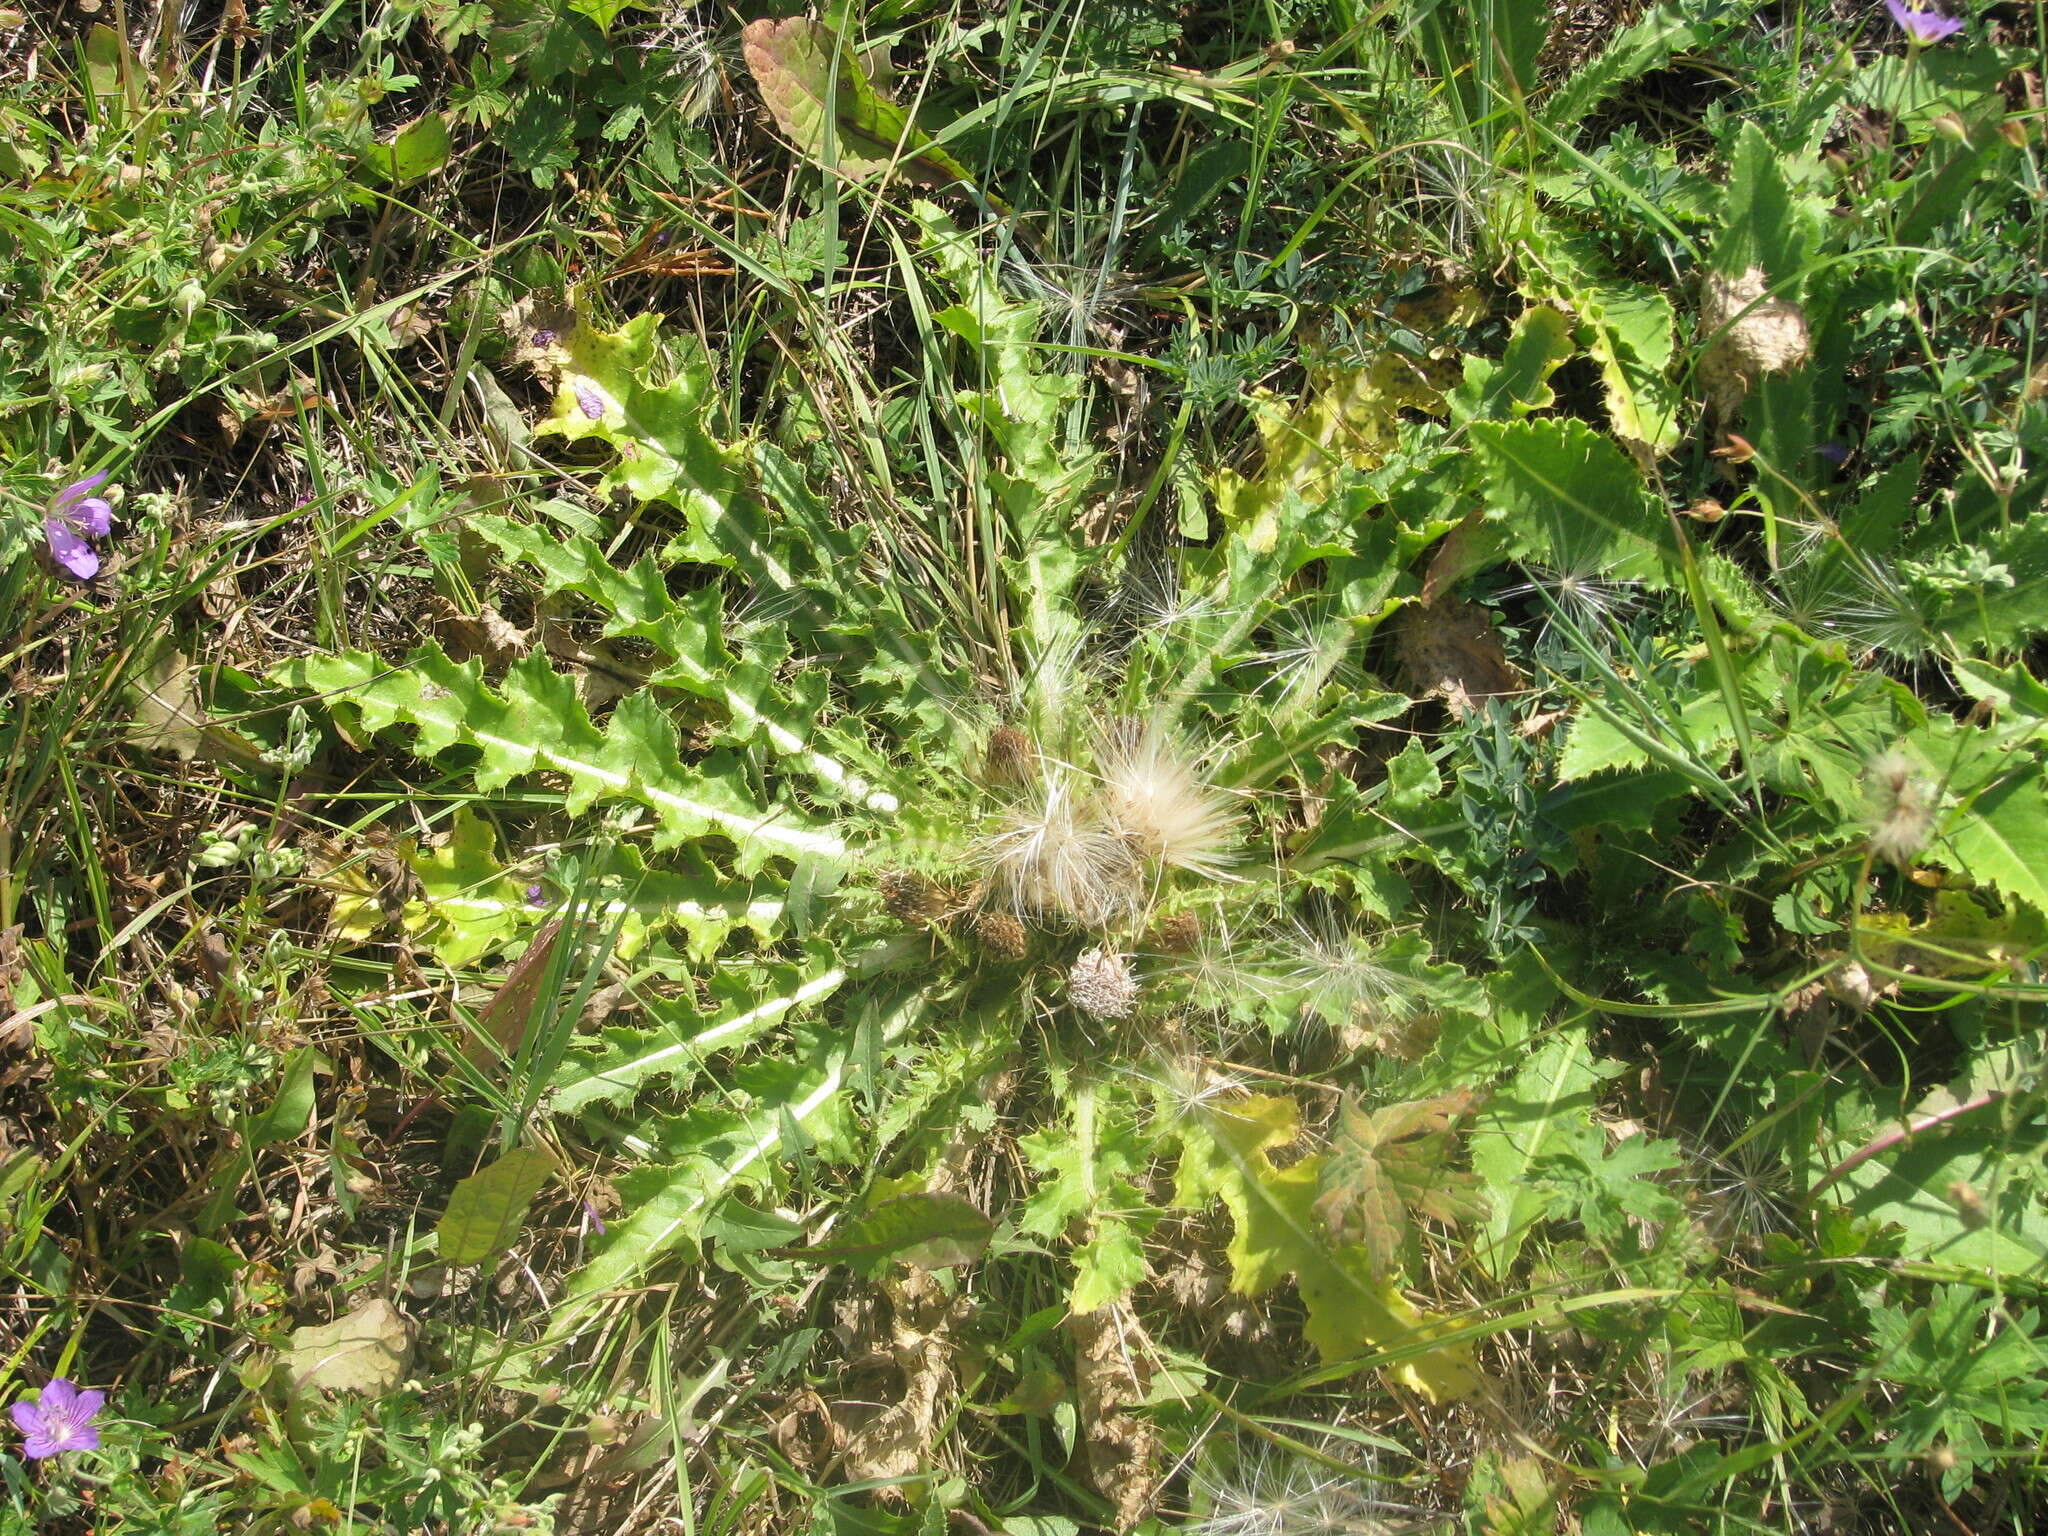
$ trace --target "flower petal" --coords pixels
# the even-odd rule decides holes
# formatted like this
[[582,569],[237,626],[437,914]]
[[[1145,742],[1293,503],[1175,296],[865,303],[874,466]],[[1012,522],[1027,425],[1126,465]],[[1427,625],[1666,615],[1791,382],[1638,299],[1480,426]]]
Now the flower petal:
[[28,1458],[38,1460],[48,1458],[57,1454],[64,1448],[59,1442],[39,1432],[31,1432],[24,1441],[23,1452]]
[[[100,559],[76,530],[59,518],[53,517],[46,520],[45,530],[52,556],[67,573],[80,580],[91,580],[100,570]],[[51,1387],[59,1384],[53,1381]]]
[[97,1450],[100,1445],[100,1434],[96,1427],[89,1424],[82,1424],[71,1430],[57,1444],[57,1450],[65,1451]]
[[82,500],[69,511],[69,521],[89,538],[106,538],[111,530],[111,506],[105,499],[94,497]]
[[77,1396],[77,1388],[69,1378],[51,1378],[41,1390],[38,1400],[39,1405],[47,1415],[54,1414],[70,1418]]
[[17,1401],[10,1405],[10,1414],[17,1426],[24,1434],[32,1436],[41,1433],[43,1425],[42,1411],[38,1405],[25,1399]]
[[72,501],[85,496],[106,482],[109,477],[109,472],[99,472],[69,484],[59,491],[52,506],[62,508]]
[[1906,4],[1901,0],[1886,0],[1886,8],[1894,22],[1916,46],[1927,46],[1951,36],[1962,30],[1964,23],[1962,19]]
[[71,1409],[73,1418],[82,1424],[97,1415],[106,1401],[106,1394],[103,1390],[90,1389],[77,1392]]

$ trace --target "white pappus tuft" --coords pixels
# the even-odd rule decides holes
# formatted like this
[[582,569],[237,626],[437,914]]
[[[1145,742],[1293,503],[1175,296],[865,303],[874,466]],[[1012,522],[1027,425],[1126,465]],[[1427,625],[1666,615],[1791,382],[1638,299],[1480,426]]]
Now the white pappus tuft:
[[1217,1473],[1195,1475],[1198,1515],[1182,1527],[1183,1536],[1406,1536],[1438,1528],[1442,1521],[1419,1509],[1390,1499],[1368,1463],[1351,1470],[1280,1444],[1239,1441],[1227,1467]]
[[1023,797],[1007,809],[1001,828],[983,840],[978,851],[998,902],[1018,916],[1062,919],[1089,928],[1101,928],[1134,908],[1138,897],[1137,865],[1129,843],[1093,797],[1083,794],[1072,772],[1058,764],[1043,763]]
[[1129,739],[1105,741],[1099,756],[1102,796],[1110,819],[1145,857],[1204,879],[1226,878],[1240,830],[1240,818],[1229,796],[1200,779],[1196,755],[1161,729],[1145,728]]

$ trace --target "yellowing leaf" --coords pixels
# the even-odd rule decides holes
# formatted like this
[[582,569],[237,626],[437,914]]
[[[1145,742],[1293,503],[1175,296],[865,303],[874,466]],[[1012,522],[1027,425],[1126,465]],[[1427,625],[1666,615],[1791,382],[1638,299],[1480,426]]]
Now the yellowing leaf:
[[406,930],[449,966],[466,966],[517,931],[526,909],[522,887],[501,868],[495,856],[495,836],[489,823],[465,808],[456,812],[447,844],[428,852],[409,851],[404,858],[420,882],[422,897],[405,906],[404,919]]
[[746,64],[778,125],[802,153],[850,176],[865,176],[899,164],[931,181],[972,180],[966,171],[912,123],[903,108],[879,96],[851,49],[829,26],[802,18],[756,20],[742,29],[742,47]]
[[658,347],[659,316],[650,310],[615,331],[601,332],[579,319],[544,355],[555,366],[557,385],[552,414],[535,427],[534,437],[559,436],[571,442],[597,437],[617,450],[619,462],[598,481],[600,495],[622,488],[642,502],[664,501],[684,514],[687,530],[663,550],[663,559],[730,564],[711,534],[741,487],[737,455],[710,435],[705,423],[712,382],[710,358],[693,342],[678,342],[681,364],[665,382],[654,382],[664,369]]
[[[1276,1169],[1269,1154],[1298,1138],[1299,1109],[1291,1098],[1260,1095],[1206,1117],[1210,1136],[1187,1139],[1176,1194],[1184,1203],[1198,1203],[1212,1193],[1220,1195],[1233,1217],[1234,1233],[1227,1250],[1233,1273],[1232,1290],[1248,1297],[1263,1295],[1292,1274],[1307,1310],[1306,1336],[1326,1361],[1338,1361],[1423,1341],[1440,1328],[1440,1321],[1419,1311],[1391,1284],[1375,1278],[1371,1258],[1361,1244],[1333,1246],[1325,1241],[1316,1209],[1323,1159],[1319,1154]],[[1395,1378],[1434,1401],[1459,1399],[1475,1391],[1477,1380],[1467,1348],[1440,1344],[1389,1368]]]
[[412,1361],[413,1335],[411,1323],[388,1301],[381,1298],[368,1301],[331,1324],[294,1329],[288,1355],[289,1379],[296,1392],[343,1391],[374,1397],[395,1389],[405,1380]]
[[1280,509],[1290,494],[1312,505],[1330,498],[1345,470],[1369,470],[1381,464],[1397,445],[1403,409],[1441,416],[1447,409],[1442,389],[1456,377],[1437,359],[1425,364],[1389,351],[1364,368],[1332,372],[1315,379],[1305,400],[1289,409],[1273,394],[1261,391],[1253,398],[1264,452],[1263,465],[1255,480],[1225,470],[1216,477],[1217,507],[1226,522],[1259,553],[1271,549],[1278,536]]

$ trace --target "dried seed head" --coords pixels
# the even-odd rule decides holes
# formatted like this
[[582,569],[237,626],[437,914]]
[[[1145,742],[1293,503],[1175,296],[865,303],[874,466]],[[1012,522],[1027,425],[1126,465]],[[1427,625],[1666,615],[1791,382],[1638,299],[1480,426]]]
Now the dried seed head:
[[1912,761],[1899,751],[1881,753],[1866,766],[1865,783],[1870,802],[1868,844],[1873,854],[1903,869],[1909,867],[1927,843],[1934,826],[1934,804],[1926,782],[1918,774]]
[[1196,755],[1185,745],[1160,729],[1113,730],[1100,751],[1103,796],[1111,820],[1147,858],[1209,880],[1225,877],[1241,825],[1230,797],[1200,780]]
[[1078,793],[1073,777],[1062,768],[1043,764],[1027,795],[1008,810],[1003,827],[982,842],[979,851],[998,903],[1019,917],[1052,917],[1090,928],[1102,928],[1132,909],[1140,892],[1137,863],[1127,839],[1105,817],[1099,803]]
[[1029,953],[1030,942],[1028,931],[1016,917],[1008,913],[988,911],[977,914],[972,923],[973,932],[984,953],[998,962],[1011,963],[1023,960]]
[[878,876],[875,883],[887,909],[897,919],[913,926],[923,927],[943,919],[952,908],[952,894],[943,886],[916,871],[892,870]]
[[1762,268],[1752,267],[1736,278],[1709,274],[1702,286],[1699,321],[1702,335],[1713,337],[1699,367],[1710,405],[1718,416],[1729,417],[1739,410],[1751,384],[1762,375],[1786,371],[1807,361],[1811,354],[1810,335],[1802,307],[1785,298],[1765,298],[1770,283]]
[[1135,1010],[1141,992],[1127,959],[1119,953],[1098,947],[1086,951],[1076,959],[1068,975],[1068,993],[1070,1001],[1082,1013],[1096,1020],[1120,1020],[1129,1017]]
[[1155,923],[1146,940],[1147,947],[1159,953],[1176,954],[1192,953],[1199,945],[1203,936],[1202,924],[1198,915],[1190,910],[1167,914]]
[[984,760],[984,774],[988,784],[1004,787],[1022,787],[1030,781],[1036,771],[1038,756],[1035,746],[1027,733],[1014,726],[1004,725],[992,732],[987,743]]

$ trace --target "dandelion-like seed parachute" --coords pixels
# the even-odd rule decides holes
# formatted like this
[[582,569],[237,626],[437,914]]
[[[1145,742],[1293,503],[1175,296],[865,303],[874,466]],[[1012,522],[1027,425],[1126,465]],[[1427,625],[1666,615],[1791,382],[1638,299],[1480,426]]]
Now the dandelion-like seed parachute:
[[1103,799],[1111,821],[1145,857],[1204,879],[1226,878],[1241,822],[1229,797],[1201,780],[1196,758],[1185,746],[1159,728],[1146,728],[1133,736],[1105,743],[1100,760]]
[[1041,763],[1039,775],[1023,797],[1008,809],[1001,828],[982,841],[978,851],[998,904],[1019,916],[1063,919],[1087,928],[1101,928],[1134,908],[1138,896],[1137,862],[1129,842],[1104,814],[1099,803],[1084,793],[1075,773],[1060,764]]
[[1865,783],[1871,806],[1867,841],[1872,854],[1902,868],[1909,867],[1927,843],[1933,828],[1935,809],[1932,794],[1910,758],[1901,752],[1888,751],[1871,760],[1866,769]]
[[1313,1458],[1288,1445],[1240,1439],[1221,1467],[1194,1475],[1199,1514],[1181,1529],[1189,1536],[1402,1536],[1441,1528],[1441,1517],[1390,1498],[1368,1462],[1352,1470],[1331,1461],[1351,1459],[1354,1447],[1332,1445],[1340,1457]]

